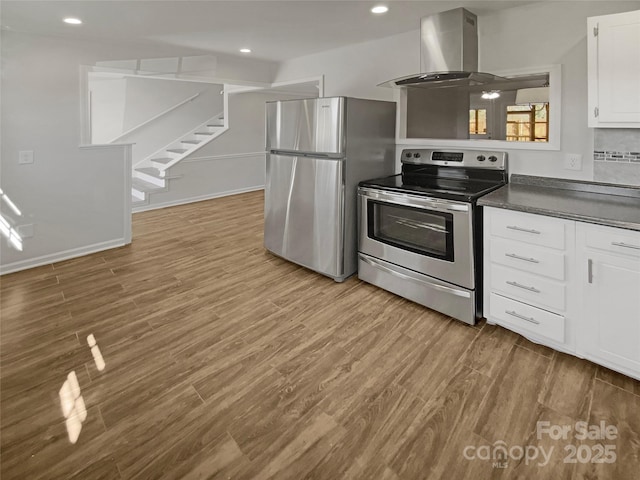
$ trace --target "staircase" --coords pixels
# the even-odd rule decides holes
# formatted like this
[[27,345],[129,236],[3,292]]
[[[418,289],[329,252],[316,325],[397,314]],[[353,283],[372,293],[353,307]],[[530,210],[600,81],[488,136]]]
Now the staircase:
[[175,141],[167,145],[148,157],[137,163],[133,170],[132,187],[132,211],[143,210],[145,205],[149,204],[149,196],[154,193],[168,191],[169,180],[181,177],[178,175],[171,175],[169,169],[174,165],[201,148],[225,132],[228,128],[224,122],[223,112],[205,122]]

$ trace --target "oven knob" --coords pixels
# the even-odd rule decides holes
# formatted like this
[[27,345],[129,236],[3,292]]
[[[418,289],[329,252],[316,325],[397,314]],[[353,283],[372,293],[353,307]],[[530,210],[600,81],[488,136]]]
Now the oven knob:
[[416,159],[421,157],[420,153],[417,152],[413,154],[414,158],[416,158]]
[[481,162],[485,161],[485,156],[483,155],[478,155],[477,158],[478,161]]
[[411,152],[406,152],[405,155],[407,158],[411,158],[412,156]]
[[493,155],[488,158],[490,162],[496,162],[498,160],[496,156]]

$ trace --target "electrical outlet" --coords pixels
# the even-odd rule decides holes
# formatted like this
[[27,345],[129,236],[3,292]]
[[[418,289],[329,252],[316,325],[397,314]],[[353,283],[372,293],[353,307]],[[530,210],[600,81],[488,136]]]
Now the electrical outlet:
[[34,152],[32,151],[19,151],[19,164],[30,164],[34,163]]
[[582,154],[566,154],[564,160],[564,168],[568,170],[582,170]]

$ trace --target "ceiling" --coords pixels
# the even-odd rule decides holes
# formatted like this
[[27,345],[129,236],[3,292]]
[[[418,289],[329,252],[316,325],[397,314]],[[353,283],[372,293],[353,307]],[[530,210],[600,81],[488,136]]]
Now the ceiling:
[[[477,15],[534,2],[529,0],[406,1],[402,0],[370,1],[321,0],[255,1],[236,0],[228,1],[202,1],[180,0],[176,1],[112,0],[58,1],[2,0],[0,4],[0,22],[3,29],[78,39],[105,41],[115,43],[169,45],[202,52],[242,55],[238,50],[243,47],[252,48],[251,58],[275,61],[282,61],[346,45],[385,37],[419,28],[419,19],[428,14],[464,6]],[[65,25],[61,20],[69,15],[83,19],[83,24],[78,26]],[[382,15],[370,14],[370,8],[380,4],[389,5],[389,12]]]

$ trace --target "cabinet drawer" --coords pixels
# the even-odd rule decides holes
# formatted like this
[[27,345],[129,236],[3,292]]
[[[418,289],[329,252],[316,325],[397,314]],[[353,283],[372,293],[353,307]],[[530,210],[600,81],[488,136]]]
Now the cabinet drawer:
[[610,227],[602,227],[593,225],[583,224],[586,234],[586,245],[589,247],[604,250],[608,252],[636,257],[640,257],[640,232],[633,231]]
[[492,209],[491,214],[491,234],[499,237],[516,240],[532,244],[563,250],[565,249],[565,227],[566,221],[556,218],[531,214],[508,210],[502,210]]
[[530,332],[536,335],[545,337],[560,343],[564,343],[565,337],[564,317],[518,302],[494,293],[490,295],[490,316],[498,323],[508,327],[513,327],[518,330]]
[[560,280],[565,280],[565,254],[557,251],[535,246],[517,241],[492,237],[490,246],[492,262],[514,268]]
[[493,264],[490,266],[491,272],[491,291],[499,291],[506,295],[526,302],[539,307],[553,310],[564,311],[566,298],[564,283],[541,277],[537,275],[531,274],[514,269]]

